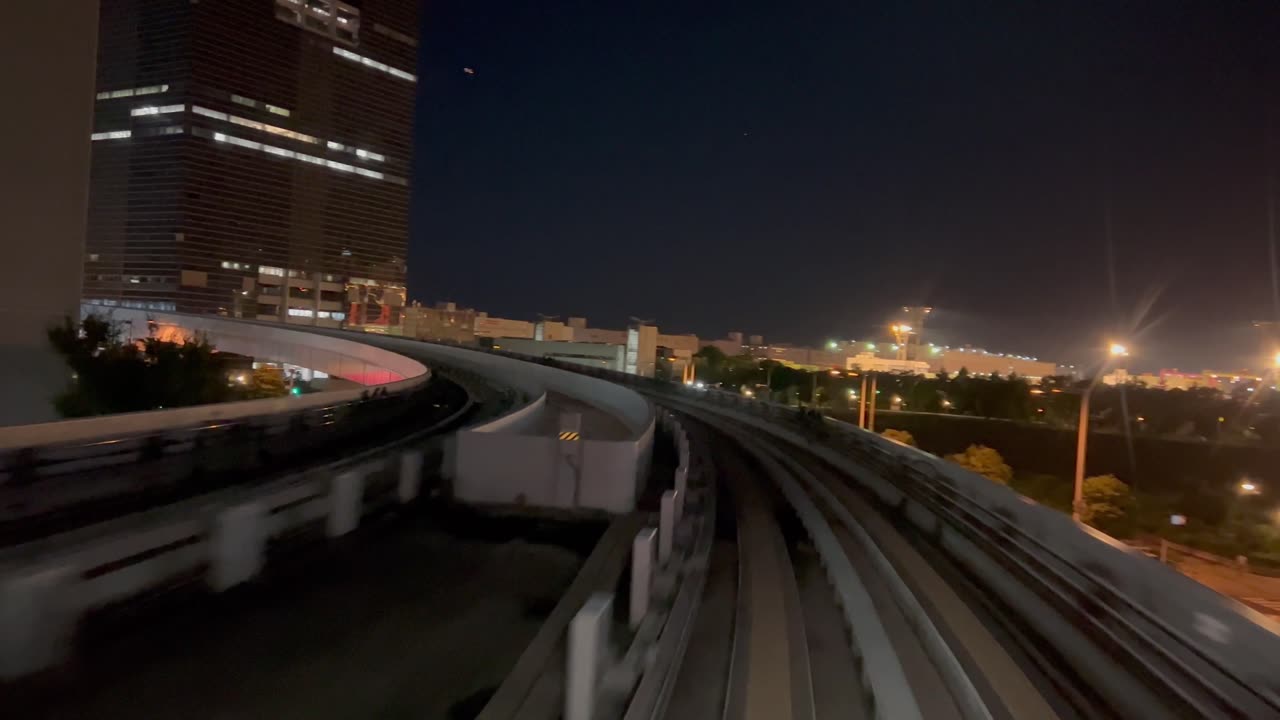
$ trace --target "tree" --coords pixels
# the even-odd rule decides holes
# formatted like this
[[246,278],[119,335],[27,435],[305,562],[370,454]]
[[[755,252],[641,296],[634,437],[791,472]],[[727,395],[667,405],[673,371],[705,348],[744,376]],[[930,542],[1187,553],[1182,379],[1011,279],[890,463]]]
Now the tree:
[[270,367],[259,367],[253,371],[250,384],[246,392],[247,399],[257,399],[279,397],[289,394],[282,371],[278,368]]
[[917,447],[915,440],[911,433],[907,431],[894,429],[890,428],[885,430],[881,433],[884,438],[912,447]]
[[1002,456],[994,449],[986,446],[976,445],[971,445],[962,453],[949,455],[946,459],[1002,485],[1006,485],[1013,479],[1013,469],[1004,462]]
[[78,417],[215,403],[238,399],[237,391],[229,385],[225,366],[205,337],[199,335],[176,342],[153,337],[125,342],[120,327],[104,317],[90,314],[77,324],[67,317],[61,325],[50,328],[47,333],[51,346],[62,356],[72,372],[72,379],[67,388],[55,399],[55,406],[64,417]]
[[1092,476],[1084,479],[1082,489],[1084,504],[1081,514],[1081,520],[1088,524],[1108,532],[1119,529],[1128,516],[1132,498],[1129,486],[1113,475],[1108,475]]

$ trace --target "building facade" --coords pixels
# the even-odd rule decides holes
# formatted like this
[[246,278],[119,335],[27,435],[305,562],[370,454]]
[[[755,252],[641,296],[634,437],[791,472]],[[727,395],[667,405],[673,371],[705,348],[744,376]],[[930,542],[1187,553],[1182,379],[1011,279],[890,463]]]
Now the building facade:
[[138,308],[229,315],[319,326],[396,324],[404,304],[412,123],[416,80],[418,0],[219,0],[213,3],[172,0],[103,0],[101,7],[89,219],[84,270],[84,296],[90,301]]

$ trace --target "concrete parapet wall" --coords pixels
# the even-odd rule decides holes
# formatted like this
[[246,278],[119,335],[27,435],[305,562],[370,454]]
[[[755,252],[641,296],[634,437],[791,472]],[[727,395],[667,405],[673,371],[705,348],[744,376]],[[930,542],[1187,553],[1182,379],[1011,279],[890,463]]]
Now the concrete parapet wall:
[[[84,311],[100,312],[123,324],[127,335],[137,338],[148,337],[150,320],[156,323],[158,335],[190,336],[195,333],[206,334],[212,344],[220,350],[294,364],[384,389],[393,394],[427,382],[431,375],[427,367],[415,359],[362,342],[360,336],[335,337],[282,326],[209,316],[197,316],[85,305]],[[363,388],[276,398],[234,402],[14,426],[0,428],[0,450],[82,442],[109,437],[146,434],[209,423],[291,412],[311,407],[323,407],[357,400],[367,390]]]

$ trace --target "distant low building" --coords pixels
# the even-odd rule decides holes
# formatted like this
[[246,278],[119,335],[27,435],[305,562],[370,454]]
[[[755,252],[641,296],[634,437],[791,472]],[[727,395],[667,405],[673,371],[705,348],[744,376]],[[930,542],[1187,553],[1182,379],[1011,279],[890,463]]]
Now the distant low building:
[[403,310],[402,335],[416,339],[470,345],[476,342],[475,324],[477,317],[476,310],[469,308],[459,308],[453,302],[441,302],[430,308],[424,307],[416,302]]
[[892,372],[916,374],[929,374],[929,364],[921,361],[879,357],[869,353],[862,353],[846,359],[845,370],[859,370],[871,372]]
[[618,371],[624,371],[626,350],[624,345],[616,344],[537,340],[519,338],[503,338],[493,343],[495,349],[536,357],[541,357],[596,368]]
[[476,338],[517,338],[534,339],[534,323],[526,321],[514,320],[502,318],[490,317],[485,312],[479,312],[476,317],[474,322]]
[[928,354],[927,366],[934,372],[946,371],[953,374],[963,369],[972,375],[988,375],[994,373],[1003,376],[1014,374],[1032,380],[1054,375],[1058,372],[1056,363],[1044,361],[1031,357],[1000,353],[992,353],[976,348],[951,348]]

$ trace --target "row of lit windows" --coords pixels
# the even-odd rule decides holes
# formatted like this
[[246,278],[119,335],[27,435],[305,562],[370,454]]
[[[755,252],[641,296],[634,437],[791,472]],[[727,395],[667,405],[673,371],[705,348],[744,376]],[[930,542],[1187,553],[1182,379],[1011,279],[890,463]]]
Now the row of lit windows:
[[345,312],[331,311],[314,311],[310,309],[298,308],[289,307],[287,311],[287,315],[295,317],[317,317],[321,319],[326,319],[343,320],[346,316]]
[[359,10],[338,0],[276,0],[276,17],[280,19],[308,30],[351,44],[357,43],[360,20]]
[[[193,105],[191,110],[196,114],[224,121],[311,144],[319,144],[321,140],[313,136],[264,123]],[[332,141],[325,141],[326,147],[331,150],[351,153],[362,159],[381,162],[385,161],[385,155],[365,149]]]
[[416,82],[416,76],[412,74],[372,59],[349,51],[343,48],[335,46],[333,49],[334,54],[354,62],[357,62],[395,77],[412,82]]
[[321,140],[313,136],[245,118],[198,106],[193,105],[191,109],[193,113],[200,115],[265,132],[312,144],[319,144]]
[[332,141],[327,141],[326,146],[331,150],[352,153],[363,159],[381,162],[385,161],[385,156],[375,152]]
[[150,301],[120,300],[104,298],[89,298],[84,301],[89,304],[111,307],[120,307],[149,310],[164,311],[175,311],[176,307],[175,303],[170,301]]
[[247,263],[242,263],[223,260],[220,265],[223,269],[240,270],[248,270],[252,268],[252,265]]
[[[132,130],[118,130],[116,131],[98,132],[91,134],[91,140],[95,141],[121,139],[126,139],[135,136]],[[144,129],[137,134],[140,136],[152,136],[181,134],[184,132],[184,128],[180,126],[169,126],[165,127]]]
[[124,97],[133,97],[166,92],[171,87],[166,84],[149,86],[111,91],[100,92],[96,94],[96,100],[112,99]]
[[230,98],[232,102],[249,107],[266,110],[268,112],[282,116],[288,117],[292,114],[289,110],[281,107],[235,94],[231,94]]
[[186,111],[185,105],[181,104],[173,104],[175,105],[157,106],[141,106],[133,108],[130,114],[135,117],[174,113]]
[[216,141],[277,156],[322,166],[339,171],[352,173],[366,177],[390,182],[401,185],[407,184],[403,178],[303,153],[218,132],[209,133],[202,129],[196,128],[192,133],[200,136],[211,137]]

